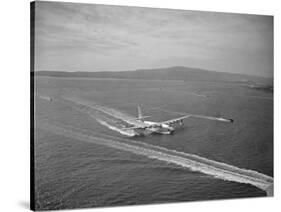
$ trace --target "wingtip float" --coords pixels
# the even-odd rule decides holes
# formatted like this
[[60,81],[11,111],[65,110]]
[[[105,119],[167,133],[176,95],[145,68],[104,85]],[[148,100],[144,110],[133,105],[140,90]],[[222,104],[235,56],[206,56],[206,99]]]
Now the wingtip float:
[[217,118],[218,121],[228,122],[233,123],[234,121],[234,119],[228,119],[224,118],[220,117],[222,118]]

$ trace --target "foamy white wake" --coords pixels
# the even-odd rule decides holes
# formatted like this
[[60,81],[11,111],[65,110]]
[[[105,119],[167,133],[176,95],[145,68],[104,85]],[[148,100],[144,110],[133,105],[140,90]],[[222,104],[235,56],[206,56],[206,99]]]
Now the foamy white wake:
[[[47,128],[57,133],[69,137],[76,138],[80,140],[91,142],[126,151],[156,159],[179,165],[189,169],[195,171],[210,175],[216,178],[235,182],[251,184],[266,191],[269,195],[271,193],[270,189],[272,189],[273,183],[273,178],[252,170],[242,169],[234,166],[204,158],[199,156],[167,149],[162,147],[155,146],[140,142],[92,132],[84,132],[83,129],[73,129],[73,127],[67,129],[60,127],[56,127],[53,125]],[[105,116],[100,116],[100,114],[95,112],[101,112],[115,118],[124,121],[129,120],[133,117],[120,111],[83,100],[72,97],[65,99],[75,104],[75,108],[87,113],[101,124],[112,130],[119,132],[121,134],[129,136],[133,136],[133,132],[125,131],[118,127],[108,123]],[[217,117],[212,117],[202,116],[202,118],[212,119]],[[109,122],[112,122],[111,118]]]
[[46,123],[38,123],[37,126],[45,130],[49,130],[54,133],[68,137],[109,147],[125,151],[155,159],[178,165],[189,169],[193,171],[197,171],[220,179],[242,183],[251,184],[265,191],[270,195],[273,184],[273,178],[264,174],[251,170],[243,169],[230,165],[205,158],[195,155],[171,150],[161,147],[148,144],[142,142],[125,139],[101,134],[71,127],[62,127]]
[[76,97],[64,97],[64,100],[68,101],[78,110],[82,112],[86,113],[96,120],[97,122],[111,130],[115,131],[123,135],[125,135],[131,137],[135,136],[136,134],[134,130],[125,129],[121,129],[125,127],[124,125],[120,126],[120,124],[115,124],[119,121],[122,121],[123,123],[132,124],[132,121],[135,117],[132,116],[122,111],[121,111],[111,108],[104,106],[88,101],[80,99]]
[[114,131],[118,132],[123,135],[125,135],[131,137],[135,136],[135,134],[133,130],[123,130],[113,125],[111,125],[105,121],[98,118],[94,117],[101,125],[105,126],[110,129]]
[[128,123],[128,121],[133,119],[136,118],[132,116],[123,111],[118,110],[101,105],[94,102],[78,98],[79,97],[63,97],[63,99],[69,101],[74,104],[75,104],[76,108],[78,108],[84,110],[84,112],[101,112],[117,119],[119,119]]

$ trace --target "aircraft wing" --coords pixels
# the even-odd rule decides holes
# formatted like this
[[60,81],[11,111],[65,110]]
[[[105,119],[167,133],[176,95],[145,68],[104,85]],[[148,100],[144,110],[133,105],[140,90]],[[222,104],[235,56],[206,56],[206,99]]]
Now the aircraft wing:
[[228,122],[233,123],[234,121],[233,119],[229,119],[221,117],[217,117],[207,116],[192,114],[189,114],[178,118],[169,120],[162,122],[159,123],[162,124],[172,124],[182,121],[182,120],[190,117],[203,119],[207,119],[217,121]]
[[181,121],[191,116],[192,115],[187,115],[174,119],[169,120],[162,122],[159,123],[161,124],[168,124],[168,125],[176,123]]

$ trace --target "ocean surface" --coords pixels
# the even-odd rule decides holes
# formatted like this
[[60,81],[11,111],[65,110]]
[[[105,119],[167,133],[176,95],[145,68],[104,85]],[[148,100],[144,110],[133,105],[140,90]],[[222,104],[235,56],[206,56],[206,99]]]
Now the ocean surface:
[[[177,165],[168,159],[164,161],[148,153],[142,154],[129,149],[120,148],[120,143],[112,145],[116,141],[130,143],[139,142],[145,144],[147,149],[163,148],[177,152],[195,155],[207,159],[211,169],[214,161],[273,177],[273,94],[243,86],[238,82],[227,82],[144,80],[88,79],[37,77],[36,82],[35,97],[36,101],[35,110],[35,174],[36,210],[96,207],[192,201],[226,199],[233,198],[266,196],[266,191],[248,183],[241,183],[221,178],[195,170],[196,167]],[[123,129],[126,125],[119,117],[136,117],[138,104],[143,108],[144,115],[149,115],[153,121],[162,121],[178,117],[182,114],[187,113],[230,118],[235,119],[233,124],[193,118],[186,119],[184,127],[179,127],[173,135],[150,135],[143,137],[128,138]],[[97,142],[90,142],[68,132],[78,132],[82,134],[94,136]],[[110,141],[102,140],[110,136]]]

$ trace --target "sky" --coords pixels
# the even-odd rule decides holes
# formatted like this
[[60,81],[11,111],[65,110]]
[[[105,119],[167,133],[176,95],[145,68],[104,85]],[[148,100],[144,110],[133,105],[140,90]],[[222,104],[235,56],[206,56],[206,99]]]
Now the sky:
[[269,77],[273,77],[273,16],[266,16],[226,13],[222,13],[148,8],[69,3],[47,2],[36,2],[35,17],[35,70],[66,71],[123,71],[150,68],[148,69],[177,66],[192,67],[231,73],[241,73]]

